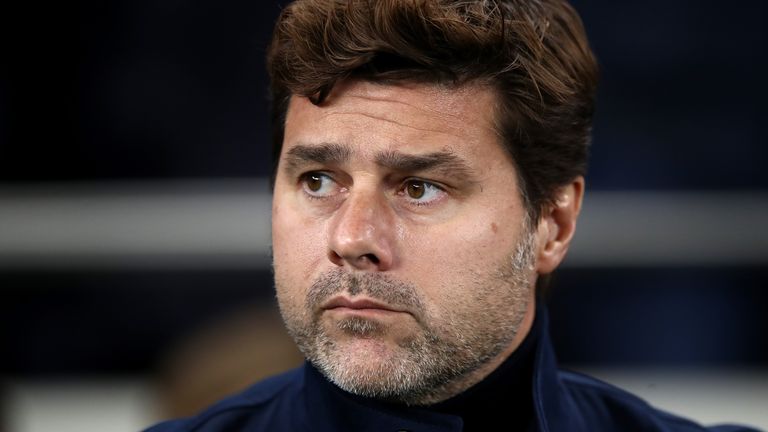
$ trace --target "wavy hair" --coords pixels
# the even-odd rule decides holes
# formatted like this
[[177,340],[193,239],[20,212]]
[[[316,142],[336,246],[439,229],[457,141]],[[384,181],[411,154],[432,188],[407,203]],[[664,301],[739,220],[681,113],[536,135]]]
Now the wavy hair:
[[522,196],[532,223],[537,223],[545,207],[554,203],[558,189],[586,171],[598,69],[581,21],[575,10],[564,0],[298,0],[284,8],[275,26],[267,60],[271,80],[273,147],[276,168],[283,141],[285,117],[291,95],[307,96],[314,104],[322,104],[336,83],[349,78],[388,82],[406,81],[460,86],[471,82],[489,86],[498,96],[494,124],[517,168]]

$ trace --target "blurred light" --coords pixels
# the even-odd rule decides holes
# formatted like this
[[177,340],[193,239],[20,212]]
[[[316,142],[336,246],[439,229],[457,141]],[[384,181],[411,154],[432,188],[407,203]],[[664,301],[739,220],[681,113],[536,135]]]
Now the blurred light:
[[[0,185],[0,268],[117,268],[121,269],[180,268],[186,269],[237,268],[268,268],[270,261],[270,231],[271,199],[267,179],[246,180],[208,180],[41,184],[33,185]],[[595,192],[587,192],[574,243],[564,265],[572,267],[613,267],[711,265],[765,265],[768,261],[768,224],[764,223],[768,208],[768,194],[763,192]]]

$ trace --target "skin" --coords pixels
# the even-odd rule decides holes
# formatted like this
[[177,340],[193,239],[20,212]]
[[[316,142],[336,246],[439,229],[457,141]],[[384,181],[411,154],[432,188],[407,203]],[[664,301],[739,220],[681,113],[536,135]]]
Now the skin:
[[514,352],[529,331],[534,317],[534,286],[538,274],[551,272],[563,258],[574,231],[583,192],[583,180],[578,178],[558,191],[557,203],[530,227],[519,191],[516,169],[493,126],[495,95],[491,89],[473,85],[454,87],[410,83],[388,84],[354,81],[339,83],[320,107],[299,96],[292,97],[287,114],[284,141],[277,172],[273,203],[273,244],[275,277],[278,300],[286,325],[309,360],[339,386],[354,393],[416,405],[429,405],[458,394],[484,378]]

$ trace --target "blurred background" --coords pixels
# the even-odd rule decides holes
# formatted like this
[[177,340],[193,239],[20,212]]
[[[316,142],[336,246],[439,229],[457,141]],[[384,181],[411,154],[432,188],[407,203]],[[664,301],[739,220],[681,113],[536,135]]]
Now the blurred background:
[[[276,315],[269,263],[269,132],[264,52],[279,5],[269,1],[81,0],[43,5],[28,2],[0,11],[3,47],[0,62],[0,431],[132,431],[167,417],[191,414],[219,397],[301,361]],[[549,297],[553,336],[561,363],[570,368],[586,371],[634,391],[659,406],[705,422],[736,421],[768,427],[768,233],[768,130],[765,126],[768,66],[768,3],[758,0],[727,2],[683,0],[576,0],[602,68],[587,198],[575,242]]]

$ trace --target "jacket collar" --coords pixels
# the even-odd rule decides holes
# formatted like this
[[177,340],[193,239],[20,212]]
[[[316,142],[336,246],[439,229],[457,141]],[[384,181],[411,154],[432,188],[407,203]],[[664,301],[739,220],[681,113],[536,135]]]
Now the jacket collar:
[[533,381],[533,399],[537,431],[546,432],[562,431],[566,430],[576,432],[587,430],[576,406],[565,389],[559,377],[558,368],[554,351],[549,334],[549,323],[546,308],[538,303],[536,314],[541,326],[541,338],[536,350]]

